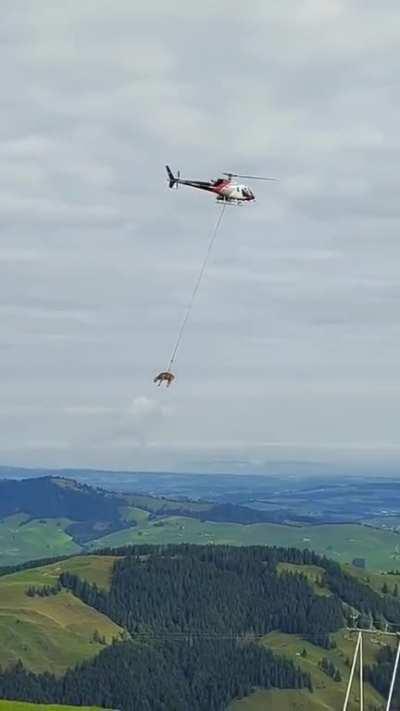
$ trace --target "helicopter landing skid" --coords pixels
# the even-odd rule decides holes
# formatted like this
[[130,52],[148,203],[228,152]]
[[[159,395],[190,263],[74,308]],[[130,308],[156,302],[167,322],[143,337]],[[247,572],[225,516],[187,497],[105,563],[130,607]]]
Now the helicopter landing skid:
[[225,198],[217,197],[216,199],[216,203],[219,204],[231,205],[240,206],[242,205],[244,201],[236,200],[232,198]]

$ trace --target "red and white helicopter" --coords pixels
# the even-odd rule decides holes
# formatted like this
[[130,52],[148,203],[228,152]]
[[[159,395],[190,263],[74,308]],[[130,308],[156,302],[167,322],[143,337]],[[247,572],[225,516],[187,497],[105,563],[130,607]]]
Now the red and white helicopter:
[[235,204],[239,205],[245,202],[250,202],[255,200],[254,192],[247,186],[237,182],[232,178],[240,178],[270,181],[275,181],[279,178],[243,175],[232,173],[223,173],[226,177],[217,179],[210,181],[202,181],[181,179],[179,170],[176,177],[172,172],[168,164],[166,168],[168,176],[169,187],[172,188],[180,185],[184,185],[196,188],[210,192],[216,195],[217,201],[229,204]]

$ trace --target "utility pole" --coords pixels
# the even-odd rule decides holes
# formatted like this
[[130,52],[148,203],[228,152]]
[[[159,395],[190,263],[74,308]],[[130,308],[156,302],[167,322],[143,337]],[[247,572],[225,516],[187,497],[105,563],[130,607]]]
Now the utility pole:
[[394,636],[398,637],[397,648],[392,676],[385,711],[391,711],[391,706],[397,675],[400,658],[400,633],[367,630],[358,630],[357,642],[355,649],[344,703],[342,711],[347,711],[353,679],[358,658],[359,664],[359,677],[360,703],[359,707],[360,711],[364,711],[364,690],[363,667],[363,633],[370,633]]
[[345,699],[342,711],[347,711],[350,695],[352,684],[357,662],[357,658],[359,657],[359,676],[360,698],[360,711],[363,711],[364,705],[363,676],[363,660],[362,637],[362,633],[363,632],[359,631],[352,664],[348,683],[346,693]]
[[387,703],[386,707],[386,711],[390,711],[390,709],[394,688],[397,675],[397,671],[399,662],[400,654],[400,636],[398,633],[398,643],[393,672],[391,682]]

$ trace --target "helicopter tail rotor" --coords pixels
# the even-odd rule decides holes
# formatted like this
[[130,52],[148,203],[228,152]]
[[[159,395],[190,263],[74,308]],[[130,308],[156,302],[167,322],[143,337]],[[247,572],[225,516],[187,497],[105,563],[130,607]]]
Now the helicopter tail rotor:
[[175,176],[169,166],[167,164],[166,169],[168,176],[169,188],[173,188],[174,187],[178,188],[180,179],[180,171],[177,172],[177,176]]

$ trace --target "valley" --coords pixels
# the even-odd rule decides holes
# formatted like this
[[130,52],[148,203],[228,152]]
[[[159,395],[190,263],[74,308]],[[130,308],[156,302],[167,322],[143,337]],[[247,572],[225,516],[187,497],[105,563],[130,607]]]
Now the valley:
[[[183,543],[245,545],[277,545],[311,549],[345,564],[351,564],[356,558],[372,571],[382,571],[400,568],[400,534],[386,525],[370,524],[368,520],[342,523],[308,521],[306,514],[286,508],[265,511],[229,501],[216,502],[199,500],[173,499],[141,493],[118,493],[92,487],[70,479],[39,477],[27,480],[17,481],[6,480],[0,481],[0,537],[0,567],[12,566],[28,561],[88,552],[98,549],[144,543],[153,545]],[[296,503],[306,496],[303,490]]]
[[392,531],[385,531],[357,524],[334,524],[307,526],[276,524],[271,523],[246,525],[240,524],[200,521],[186,517],[171,516],[130,529],[123,530],[89,543],[88,549],[131,544],[148,543],[155,545],[166,543],[183,543],[245,545],[275,545],[287,547],[308,548],[344,563],[350,563],[356,558],[362,558],[371,570],[386,570],[400,566],[400,537]]

